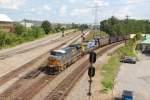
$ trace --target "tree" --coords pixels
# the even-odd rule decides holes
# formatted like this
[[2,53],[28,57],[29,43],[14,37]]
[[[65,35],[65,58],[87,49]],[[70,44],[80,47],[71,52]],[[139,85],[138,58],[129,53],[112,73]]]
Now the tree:
[[45,34],[50,34],[48,33],[52,30],[52,26],[50,22],[46,20],[45,22],[44,20],[41,26],[44,30],[45,32]]
[[65,29],[64,27],[61,27],[62,37],[64,37],[64,33]]
[[101,22],[100,23],[101,27],[100,25],[101,30],[107,33],[111,36],[125,35],[127,33],[134,33],[134,34],[138,33],[138,32],[142,34],[143,33],[145,33],[150,34],[150,24],[149,20],[140,20],[128,19],[128,21],[126,20],[120,20],[114,17],[112,17],[106,20],[104,20]]
[[25,33],[26,28],[22,25],[18,23],[14,23],[13,27],[14,26],[13,30],[15,34],[16,33],[17,35],[21,35],[24,31]]
[[136,40],[138,40],[142,39],[142,36],[140,32],[136,33],[136,38],[135,36]]
[[87,24],[83,24],[79,26],[79,28],[82,32],[86,29],[88,29],[88,25]]
[[59,24],[58,23],[55,27],[55,31],[58,32],[62,31],[63,25]]
[[71,26],[72,29],[77,29],[78,28],[78,24],[72,23]]

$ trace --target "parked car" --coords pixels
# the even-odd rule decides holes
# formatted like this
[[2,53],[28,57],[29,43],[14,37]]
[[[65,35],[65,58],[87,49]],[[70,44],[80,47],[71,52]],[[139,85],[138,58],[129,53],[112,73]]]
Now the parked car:
[[128,56],[124,57],[121,61],[123,63],[127,63],[136,64],[136,58],[134,57],[129,57]]
[[133,92],[132,91],[124,90],[122,94],[122,100],[133,100]]

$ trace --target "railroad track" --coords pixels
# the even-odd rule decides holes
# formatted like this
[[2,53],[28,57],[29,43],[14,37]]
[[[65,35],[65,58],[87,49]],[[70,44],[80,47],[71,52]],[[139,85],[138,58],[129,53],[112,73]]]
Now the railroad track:
[[[26,48],[22,50],[22,48],[17,49],[13,50],[10,51],[4,54],[0,54],[0,60],[3,60],[9,57],[11,57],[17,54],[21,54],[27,52],[31,50],[36,49],[42,46],[45,46],[49,44],[55,43],[55,42],[63,40],[64,38],[68,38],[70,35],[74,35],[72,34],[66,34],[68,35],[63,38],[59,38],[53,39],[49,41],[48,40],[45,44],[45,41],[41,41],[39,42],[43,42],[37,45],[35,43],[32,45],[36,45],[29,48]],[[75,32],[74,34],[76,34]]]
[[[52,75],[42,74],[41,76],[41,74],[34,79],[30,79],[30,81],[24,78],[23,78],[20,80],[19,80],[7,90],[3,93],[0,95],[0,99],[9,100],[29,100],[31,99],[42,89],[54,79],[57,75]],[[76,82],[82,75],[87,70],[88,66],[84,66],[88,64],[88,59],[87,61],[83,63],[80,67],[77,68],[79,69],[74,70],[73,73],[72,73],[61,82],[45,99],[52,100],[59,100],[59,98],[65,98],[65,97],[69,92]],[[98,51],[98,53],[100,52],[102,53],[106,51],[107,49],[102,50],[104,51]],[[115,46],[115,44],[113,45],[108,47],[108,49]],[[58,96],[57,97],[57,98],[54,97]],[[73,81],[68,81],[71,80]],[[58,91],[60,92],[55,92]],[[77,74],[78,72],[78,76]]]
[[[53,79],[56,76],[50,76],[46,74],[44,74],[42,73],[42,76],[41,73],[42,72],[43,72],[43,70],[36,69],[34,70],[23,77],[21,77],[21,79],[17,81],[8,89],[3,93],[1,94],[0,99],[2,99],[7,100],[5,99],[11,100],[13,98],[18,97],[15,99],[19,99],[20,96],[16,96],[18,95],[22,95],[21,93],[26,94],[32,95],[30,94],[35,93],[37,92],[35,91],[36,92],[32,92],[33,90],[40,89],[47,84],[47,81],[44,80],[49,80],[49,81]],[[3,76],[0,80],[0,85],[4,84],[5,83],[11,79],[15,77],[19,74],[22,73],[20,72],[27,69],[24,67],[31,67],[31,64],[35,64],[34,63],[39,61],[36,61],[42,59],[40,58],[45,58],[46,60],[45,55],[46,55],[47,58],[49,56],[49,52],[45,54],[39,57],[37,58],[39,59],[34,59],[34,62],[32,62],[28,64],[23,67],[16,70],[16,73],[15,71],[10,73],[11,74],[7,74],[4,78]],[[74,42],[80,38],[80,37],[75,38],[76,36],[76,35],[71,38],[68,40],[72,40],[72,42]],[[57,47],[53,49],[56,49],[62,47],[64,44]],[[22,91],[25,90],[25,93]],[[31,91],[26,91],[26,90],[30,90]],[[25,96],[24,98],[25,98],[27,97]],[[20,97],[23,98],[22,96]],[[68,41],[67,42],[68,44]],[[21,99],[22,100],[24,99]]]
[[[23,72],[32,66],[36,63],[39,63],[39,66],[44,65],[42,64],[47,62],[45,62],[46,60],[49,56],[49,52],[47,52],[38,57],[34,59],[22,66],[17,69],[12,71],[5,75],[1,77],[0,78],[0,86],[1,86],[10,80],[18,76],[19,76],[19,74]],[[67,42],[64,42],[62,43],[56,47],[51,50],[56,49],[57,49],[65,45],[66,45]],[[74,37],[75,36],[71,37],[72,38],[68,40],[68,41],[73,39]],[[72,41],[73,42],[79,39],[78,37],[76,40]],[[40,63],[41,62],[43,63]]]
[[[49,93],[47,97],[46,96],[45,100],[64,100],[65,98],[76,83],[87,70],[90,65],[88,59],[84,62],[84,63],[77,68],[62,81],[53,91]],[[100,56],[101,56],[101,54],[106,52],[107,51],[111,48],[121,43],[116,43],[114,44],[113,44],[109,46],[102,48],[104,49],[96,50],[97,55]]]

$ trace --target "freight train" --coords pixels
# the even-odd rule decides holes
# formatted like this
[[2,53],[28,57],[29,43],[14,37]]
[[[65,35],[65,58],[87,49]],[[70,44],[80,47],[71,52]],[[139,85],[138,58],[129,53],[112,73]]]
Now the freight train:
[[73,44],[69,46],[58,50],[54,50],[50,52],[50,56],[49,56],[47,64],[48,70],[49,72],[54,74],[57,73],[58,73],[64,70],[81,57],[86,54],[90,51],[106,45],[113,44],[111,43],[119,42],[124,40],[128,40],[129,39],[129,35],[125,35],[127,36],[110,37],[103,38],[97,37],[88,42],[87,42],[80,44]]

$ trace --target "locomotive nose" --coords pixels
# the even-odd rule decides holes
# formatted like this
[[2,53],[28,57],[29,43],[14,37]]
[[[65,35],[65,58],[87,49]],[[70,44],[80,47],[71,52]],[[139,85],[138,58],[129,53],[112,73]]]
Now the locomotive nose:
[[52,66],[56,66],[60,65],[60,64],[59,60],[53,57],[50,57],[49,60],[49,65]]

